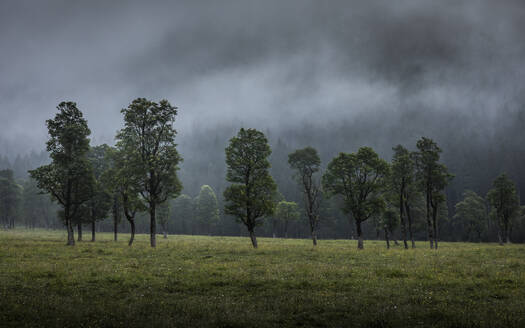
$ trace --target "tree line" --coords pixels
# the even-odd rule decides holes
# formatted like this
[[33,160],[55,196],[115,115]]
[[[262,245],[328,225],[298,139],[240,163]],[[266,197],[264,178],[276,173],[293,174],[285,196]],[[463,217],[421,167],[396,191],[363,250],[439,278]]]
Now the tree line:
[[[17,205],[27,199],[21,195],[27,190],[39,189],[49,194],[59,208],[57,212],[68,232],[68,245],[75,245],[74,228],[77,227],[77,239],[82,241],[82,226],[91,225],[91,241],[95,241],[96,224],[111,215],[116,238],[121,216],[128,220],[132,245],[136,228],[136,218],[149,214],[150,245],[155,248],[158,221],[165,235],[174,215],[184,224],[190,216],[193,232],[210,234],[225,222],[220,218],[233,217],[245,226],[253,246],[257,247],[256,228],[264,224],[271,227],[271,235],[276,236],[277,225],[284,226],[285,237],[290,223],[297,225],[300,217],[305,219],[313,245],[317,245],[318,234],[332,212],[338,211],[353,225],[359,248],[363,248],[363,226],[373,227],[377,234],[382,233],[388,247],[399,238],[405,248],[415,247],[414,228],[423,226],[414,217],[423,217],[430,248],[438,248],[440,219],[449,219],[445,189],[453,177],[440,161],[441,150],[433,140],[424,137],[417,141],[416,150],[412,152],[400,145],[393,148],[394,154],[391,163],[384,160],[370,147],[361,147],[354,153],[340,153],[323,168],[317,150],[311,147],[296,150],[288,155],[288,165],[294,173],[293,178],[303,197],[297,202],[286,200],[279,191],[270,171],[270,156],[272,152],[265,134],[255,129],[242,129],[230,140],[226,150],[226,180],[229,184],[224,191],[222,199],[218,199],[210,186],[203,186],[194,201],[189,195],[181,195],[182,185],[178,177],[179,166],[182,161],[175,142],[176,131],[173,126],[178,110],[164,99],[158,103],[140,97],[121,111],[124,117],[124,128],[117,133],[115,146],[90,146],[88,124],[74,102],[60,102],[55,118],[46,121],[50,137],[46,145],[52,162],[30,171],[32,186],[23,187],[16,183],[11,170],[2,170],[0,176],[0,210],[3,227],[13,228]],[[485,198],[466,190],[463,200],[456,204],[454,218],[468,234],[468,240],[480,240],[490,230],[497,230],[500,243],[509,242],[510,231],[524,219],[515,184],[503,173],[494,182],[493,187]],[[51,207],[45,195],[35,195],[33,202],[40,202],[41,206],[30,206],[23,216],[53,215],[43,210]]]

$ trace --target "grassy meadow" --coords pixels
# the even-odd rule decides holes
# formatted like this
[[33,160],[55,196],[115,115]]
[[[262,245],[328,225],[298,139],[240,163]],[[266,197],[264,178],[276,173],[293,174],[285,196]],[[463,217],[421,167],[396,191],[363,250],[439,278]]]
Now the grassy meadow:
[[403,250],[400,246],[387,250],[381,241],[365,241],[365,251],[356,250],[356,241],[342,240],[321,240],[315,250],[309,240],[259,238],[259,249],[253,250],[247,237],[170,236],[166,240],[159,235],[157,249],[150,249],[148,235],[139,235],[131,248],[127,246],[128,234],[120,234],[118,242],[112,241],[112,235],[99,233],[97,242],[80,242],[74,247],[66,247],[65,231],[32,230],[0,231],[0,327],[34,327],[39,326],[70,327],[186,327],[256,327],[295,326],[332,327],[525,327],[525,245],[499,246],[495,244],[441,243],[438,251],[429,251],[427,243],[419,242],[415,250]]

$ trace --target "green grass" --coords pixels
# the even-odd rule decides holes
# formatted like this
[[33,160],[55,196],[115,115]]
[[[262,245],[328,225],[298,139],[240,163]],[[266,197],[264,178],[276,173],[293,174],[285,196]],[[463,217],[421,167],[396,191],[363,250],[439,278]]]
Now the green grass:
[[220,327],[323,326],[390,327],[525,327],[525,245],[498,246],[494,244],[442,243],[438,251],[429,251],[427,243],[419,242],[417,249],[407,251],[397,247],[386,251],[383,242],[365,241],[365,251],[356,251],[356,241],[338,240],[321,240],[317,249],[313,249],[309,240],[275,239],[259,238],[259,250],[252,249],[248,238],[188,236],[159,237],[157,249],[150,249],[147,235],[139,235],[133,248],[127,246],[128,235],[120,234],[118,243],[111,241],[112,234],[99,234],[97,243],[82,242],[73,247],[65,247],[65,232],[19,230],[0,233],[0,326],[110,327],[177,326]]

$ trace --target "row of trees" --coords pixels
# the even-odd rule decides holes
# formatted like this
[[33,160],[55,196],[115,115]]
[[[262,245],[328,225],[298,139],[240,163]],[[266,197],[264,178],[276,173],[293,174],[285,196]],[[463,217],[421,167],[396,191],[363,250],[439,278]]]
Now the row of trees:
[[[322,198],[336,197],[340,199],[340,209],[355,223],[359,249],[363,248],[362,223],[373,218],[377,227],[384,230],[387,247],[390,247],[389,236],[400,222],[404,248],[408,248],[408,237],[413,249],[415,245],[412,227],[412,205],[424,197],[427,234],[431,249],[438,249],[438,218],[446,206],[445,188],[453,177],[440,161],[441,148],[431,139],[423,137],[416,143],[417,151],[411,152],[401,145],[394,147],[394,155],[391,163],[385,162],[371,147],[362,147],[355,153],[341,153],[330,161],[324,173],[321,175],[321,162],[316,150],[311,147],[297,150],[289,155],[289,164],[295,172],[295,178],[303,192],[306,216],[307,216],[313,245],[317,246],[317,230],[319,226],[319,211]],[[254,129],[241,129],[226,149],[227,179],[231,184],[224,193],[226,213],[235,217],[247,227],[253,247],[257,248],[257,242],[254,231],[255,227],[262,224],[264,218],[273,214],[276,206],[276,185],[269,172],[270,164],[268,160],[271,152],[268,142],[263,133]],[[519,201],[514,184],[503,174],[494,181],[494,188],[488,193],[487,198],[492,208],[494,219],[499,225],[500,243],[509,242],[509,224],[512,217],[520,213]],[[465,200],[457,204],[458,217],[465,216],[466,221],[480,221],[479,212],[486,209],[478,199],[471,201],[469,192]]]
[[[414,212],[423,207],[428,239],[432,248],[438,248],[438,220],[447,209],[444,190],[452,177],[440,160],[441,150],[433,140],[423,137],[416,143],[417,151],[411,152],[400,145],[395,147],[392,162],[388,163],[379,157],[372,148],[363,147],[353,154],[341,153],[330,161],[323,173],[319,155],[312,146],[289,153],[288,164],[303,195],[302,210],[295,202],[287,201],[279,192],[270,172],[269,158],[271,150],[265,135],[254,129],[242,129],[230,141],[226,149],[227,181],[231,184],[223,191],[224,214],[235,217],[245,225],[254,247],[258,247],[254,229],[265,221],[271,222],[273,236],[280,218],[284,224],[286,234],[288,223],[296,220],[302,214],[306,219],[313,244],[317,246],[317,236],[328,208],[335,203],[355,228],[359,248],[363,247],[363,223],[371,221],[377,232],[384,231],[385,240],[394,239],[399,225],[404,247],[408,249],[408,241],[415,247],[413,228],[414,224]],[[176,173],[182,160],[174,140],[176,133],[173,126],[177,112],[166,100],[157,103],[139,97],[123,110],[125,126],[118,133],[115,148],[105,145],[90,147],[88,137],[90,133],[87,123],[74,102],[59,103],[56,118],[47,121],[50,138],[46,145],[52,162],[29,172],[38,187],[51,195],[61,208],[59,214],[67,228],[69,245],[74,245],[73,226],[78,227],[78,239],[82,240],[82,225],[91,224],[92,240],[95,240],[96,223],[112,214],[116,240],[117,226],[123,216],[129,221],[131,234],[130,246],[134,239],[136,214],[146,211],[149,215],[150,242],[153,248],[156,244],[157,220],[166,233],[171,211],[186,211],[199,222],[201,233],[209,233],[220,217],[219,202],[211,187],[203,186],[196,200],[184,201],[190,196],[184,195],[174,200],[183,189]],[[520,213],[515,186],[506,184],[507,197],[514,206],[512,210],[496,203],[496,191],[491,191],[483,208],[498,225],[501,242],[508,241],[512,218]],[[457,204],[456,218],[461,218],[468,230],[477,227],[472,216],[479,217],[472,209],[480,200],[471,201],[466,193],[465,200]],[[21,190],[5,170],[0,177],[1,186],[0,195],[6,204],[14,204]],[[9,208],[1,210],[3,222],[13,225]],[[504,184],[495,182],[495,190],[501,189]]]
[[[417,142],[418,152],[411,153],[402,146],[396,146],[392,166],[382,159],[369,147],[362,147],[355,153],[341,153],[329,163],[325,172],[320,178],[320,168],[321,162],[316,150],[310,147],[297,150],[289,155],[289,164],[295,172],[295,177],[303,191],[313,245],[317,245],[317,231],[319,223],[319,211],[322,194],[326,197],[339,197],[342,201],[341,210],[355,221],[359,249],[363,248],[362,223],[375,216],[383,226],[388,240],[388,233],[392,226],[392,215],[388,215],[398,200],[399,216],[402,227],[404,244],[407,249],[406,216],[411,236],[411,223],[410,204],[416,193],[420,192],[425,195],[428,236],[431,248],[438,248],[437,224],[438,208],[446,201],[443,191],[452,177],[443,164],[439,163],[440,149],[435,142],[427,138],[423,138]],[[224,197],[227,202],[225,209],[227,213],[238,218],[248,229],[254,248],[258,247],[254,231],[256,226],[261,224],[264,217],[272,215],[275,205],[276,185],[269,173],[270,164],[268,160],[271,150],[263,133],[254,129],[241,129],[236,137],[232,138],[226,151],[227,173],[227,180],[232,183],[225,191]]]
[[90,130],[81,112],[73,102],[63,102],[58,105],[58,112],[54,118],[46,121],[50,137],[47,143],[47,149],[51,158],[51,163],[30,171],[31,177],[36,181],[39,188],[48,192],[61,207],[60,216],[67,228],[69,245],[75,245],[73,225],[78,224],[80,240],[82,223],[88,222],[92,224],[92,240],[95,240],[95,222],[106,217],[107,212],[111,209],[116,227],[122,212],[131,225],[130,246],[134,240],[135,226],[134,218],[138,211],[148,210],[150,215],[150,242],[152,247],[156,247],[156,212],[158,205],[164,203],[168,198],[178,196],[182,187],[177,176],[178,164],[182,159],[178,154],[174,140],[176,132],[173,126],[177,112],[176,107],[171,106],[165,99],[157,103],[139,97],[122,111],[125,124],[117,135],[117,142],[115,148],[106,145],[90,148],[89,141]]

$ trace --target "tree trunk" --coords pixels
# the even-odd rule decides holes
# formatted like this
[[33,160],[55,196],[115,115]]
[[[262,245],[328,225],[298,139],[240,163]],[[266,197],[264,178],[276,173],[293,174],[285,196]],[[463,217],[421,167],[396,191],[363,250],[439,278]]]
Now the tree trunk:
[[437,204],[436,206],[432,206],[433,214],[432,212],[433,227],[434,245],[435,249],[438,249],[438,239],[437,220],[437,215],[438,209]]
[[508,220],[505,220],[504,225],[504,241],[507,245],[508,244],[510,243],[509,234]]
[[426,211],[427,229],[428,239],[430,243],[430,249],[434,249],[433,238],[432,226],[431,217],[430,202],[430,198],[431,196],[429,191],[427,189],[426,200]]
[[358,249],[363,249],[364,247],[363,243],[363,239],[361,227],[361,222],[360,220],[356,218],[355,223],[356,221],[356,228],[358,239]]
[[312,230],[311,233],[312,238],[313,246],[317,246],[317,235],[315,230]]
[[156,204],[153,202],[151,202],[150,205],[150,241],[151,247],[156,247],[156,220],[155,216],[156,214],[155,210]]
[[92,221],[92,236],[91,241],[94,242],[95,242],[96,237],[94,236],[96,236],[95,233],[96,235],[95,226],[96,225],[95,221]]
[[288,233],[287,235],[288,229],[288,220],[285,220],[284,235],[285,238],[288,238]]
[[410,236],[411,244],[412,248],[414,248],[416,247],[415,242],[413,237],[412,224],[412,219],[410,210],[410,206],[408,202],[406,200],[405,203],[405,208],[408,221],[409,234]]
[[128,218],[129,223],[130,221],[131,229],[131,234],[130,239],[128,245],[128,246],[132,246],[134,240],[135,234],[135,223],[133,218]]
[[255,234],[253,229],[250,229],[249,232],[251,241],[254,248],[256,249],[258,248],[257,241]]
[[163,229],[163,238],[166,239],[167,239],[167,233],[166,229]]
[[68,239],[67,244],[69,246],[73,246],[75,245],[74,234],[73,226],[71,220],[68,218],[66,218],[66,223],[68,235]]
[[401,228],[404,246],[405,249],[408,249],[407,238],[406,224],[405,220],[404,211],[404,206],[403,193],[401,193],[400,198],[399,206],[400,214],[400,218]]
[[117,217],[115,214],[114,219],[114,241],[117,241],[118,237],[118,224]]
[[504,245],[503,238],[503,230],[502,232],[503,228],[501,224],[499,226],[498,233],[498,237],[499,245],[503,246]]
[[77,237],[77,241],[82,241],[82,225],[83,224],[79,223],[77,225],[78,234]]
[[386,243],[387,247],[387,249],[390,249],[389,234],[388,230],[386,227],[384,230]]

